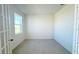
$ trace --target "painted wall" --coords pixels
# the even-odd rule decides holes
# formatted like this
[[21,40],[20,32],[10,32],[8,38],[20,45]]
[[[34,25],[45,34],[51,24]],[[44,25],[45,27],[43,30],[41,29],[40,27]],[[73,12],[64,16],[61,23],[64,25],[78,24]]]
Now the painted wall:
[[55,26],[54,33],[55,35],[54,36],[55,40],[59,43],[65,48],[69,51],[72,52],[73,36],[73,32],[74,18],[74,5],[67,5],[64,7],[59,11],[55,14],[55,24],[54,22]]
[[53,25],[54,27],[53,20],[53,15],[47,14],[48,15],[42,14],[29,14],[31,15],[27,15],[26,18],[26,30],[27,28],[26,34],[26,38],[29,39],[53,39],[53,28],[54,30]]
[[[13,5],[10,5],[10,13],[11,23],[10,27],[11,27],[10,33],[11,31],[10,36],[11,37],[9,38],[14,39],[11,43],[10,45],[12,49],[12,50],[16,47],[21,43],[22,43],[22,40],[23,42],[25,38],[24,34],[25,36],[25,28],[26,30],[25,25],[25,21],[24,16],[26,15]],[[22,33],[20,34],[15,35],[14,20],[14,12],[15,12],[23,16],[23,20],[22,23],[23,21],[22,27],[23,25]]]

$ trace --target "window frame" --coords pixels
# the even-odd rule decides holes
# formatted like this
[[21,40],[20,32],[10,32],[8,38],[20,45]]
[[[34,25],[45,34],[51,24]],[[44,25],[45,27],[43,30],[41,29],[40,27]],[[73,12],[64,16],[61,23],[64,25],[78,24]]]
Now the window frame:
[[[20,14],[16,12],[14,12],[14,27],[15,35],[17,35],[22,34],[23,30],[23,26],[22,28],[23,24],[23,16]],[[20,15],[22,19],[21,18],[21,23],[20,24],[16,24],[15,21],[15,15],[16,13],[19,17]],[[20,29],[20,32],[16,33],[16,29],[15,26],[18,25],[19,25]]]

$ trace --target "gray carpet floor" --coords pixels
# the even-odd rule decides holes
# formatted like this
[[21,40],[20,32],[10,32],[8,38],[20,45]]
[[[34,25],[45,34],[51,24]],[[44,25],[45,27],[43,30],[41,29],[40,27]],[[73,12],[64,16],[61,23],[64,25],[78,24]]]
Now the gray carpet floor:
[[52,39],[27,39],[23,42],[17,47],[13,50],[13,54],[69,54],[71,53],[64,48],[58,43],[54,40]]

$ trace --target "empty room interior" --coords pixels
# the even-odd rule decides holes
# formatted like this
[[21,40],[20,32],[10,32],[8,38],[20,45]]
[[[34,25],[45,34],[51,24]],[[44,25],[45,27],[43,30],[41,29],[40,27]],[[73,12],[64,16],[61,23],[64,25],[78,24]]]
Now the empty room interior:
[[10,4],[12,5],[6,4],[0,4],[0,54],[70,54],[77,53],[79,52],[78,49],[78,41],[79,25],[77,25],[79,22],[78,18],[77,20],[79,13],[78,15],[79,11],[78,13],[79,6],[74,4]]

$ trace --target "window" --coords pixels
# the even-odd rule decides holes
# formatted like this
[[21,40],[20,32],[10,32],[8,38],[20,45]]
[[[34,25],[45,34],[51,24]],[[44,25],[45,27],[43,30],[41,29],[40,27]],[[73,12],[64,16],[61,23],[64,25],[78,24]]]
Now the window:
[[15,30],[15,34],[19,34],[22,33],[22,16],[16,13],[14,13],[14,20]]

